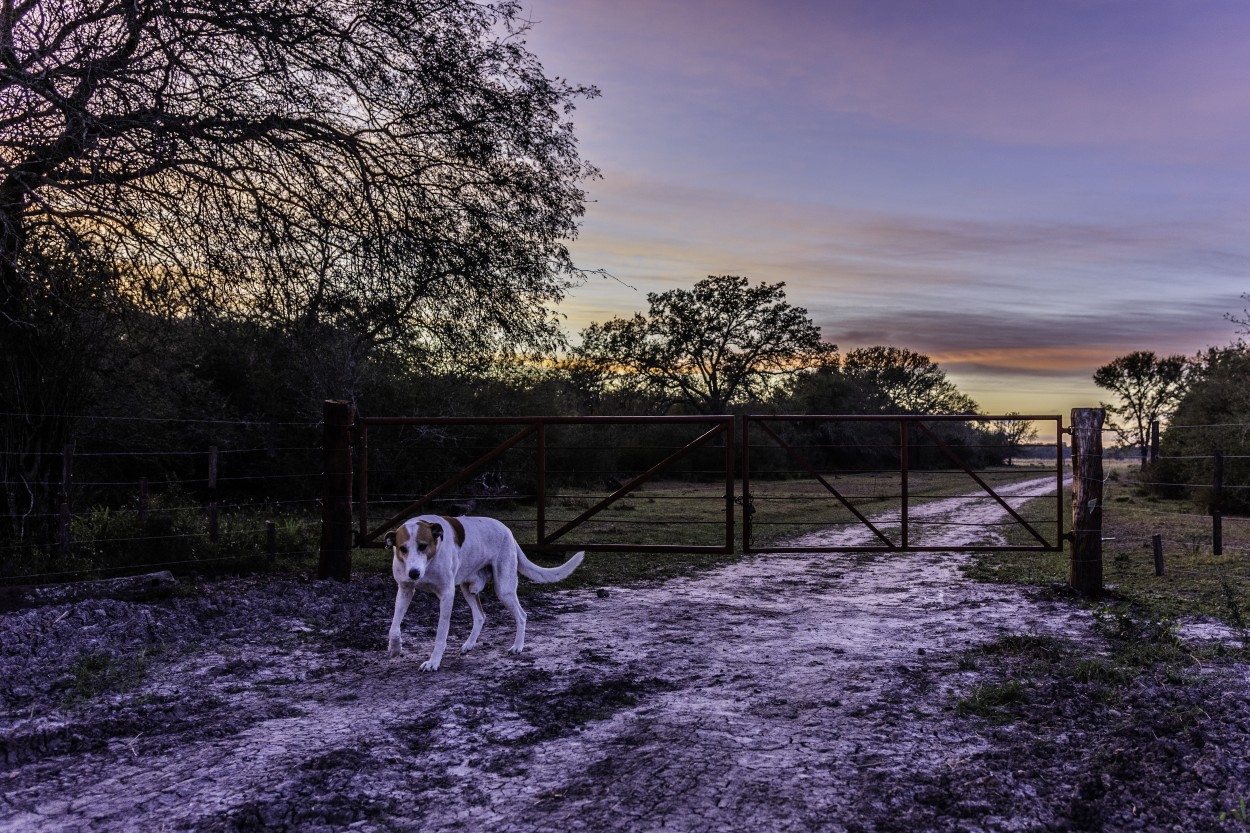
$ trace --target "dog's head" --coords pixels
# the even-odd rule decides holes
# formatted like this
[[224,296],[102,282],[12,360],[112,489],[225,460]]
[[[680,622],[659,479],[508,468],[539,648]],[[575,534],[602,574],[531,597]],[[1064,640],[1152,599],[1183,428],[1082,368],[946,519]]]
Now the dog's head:
[[443,527],[440,523],[414,519],[407,522],[386,536],[386,544],[393,549],[394,558],[405,567],[408,578],[412,581],[419,581],[424,575],[434,557],[443,538]]

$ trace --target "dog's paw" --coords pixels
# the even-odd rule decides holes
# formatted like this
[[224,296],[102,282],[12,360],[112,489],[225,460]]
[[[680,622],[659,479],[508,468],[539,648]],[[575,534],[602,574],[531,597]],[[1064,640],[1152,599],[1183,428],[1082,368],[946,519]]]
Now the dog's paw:
[[401,655],[402,652],[401,647],[401,639],[397,637],[390,639],[388,643],[388,654],[393,657],[397,657]]
[[517,655],[522,653],[524,646],[512,645],[508,650],[509,655]]
[[421,664],[420,671],[429,672],[438,671],[440,663],[432,659],[430,659]]
[[474,640],[473,642],[467,642],[463,644],[460,650],[460,653],[463,654],[467,653],[475,648],[477,644]]

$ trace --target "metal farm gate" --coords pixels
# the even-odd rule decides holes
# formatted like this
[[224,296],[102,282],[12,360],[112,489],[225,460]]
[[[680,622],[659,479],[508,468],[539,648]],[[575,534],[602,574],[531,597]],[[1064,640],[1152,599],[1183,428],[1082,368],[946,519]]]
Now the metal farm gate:
[[[751,415],[743,418],[742,451],[743,549],[748,552],[880,552],[1021,550],[1060,551],[1063,547],[1064,430],[1060,416],[1004,416]],[[1004,511],[997,532],[1017,532],[1010,544],[974,544],[924,543],[914,531],[961,522],[929,518],[923,508],[941,502],[958,507],[996,506]],[[821,542],[831,536],[803,536],[803,532],[820,529],[863,533],[855,541],[840,543]],[[1046,443],[1022,442],[1022,438],[1049,426]],[[755,531],[770,527],[784,534],[767,534],[757,543]],[[1033,500],[1053,493],[1053,500]]]
[[[672,551],[716,553],[806,551],[1061,550],[1063,546],[1064,427],[1059,416],[873,416],[809,415],[441,418],[363,417],[350,414],[344,423],[344,447],[338,457],[354,519],[344,532],[355,546],[377,547],[387,531],[413,514],[490,514],[510,524],[522,545],[539,551]],[[1016,530],[1011,545],[926,546],[914,532],[925,523],[923,507],[941,499],[997,504],[1003,511],[1000,527]],[[831,544],[805,533],[823,529],[853,530],[860,535],[852,544]],[[1044,435],[1040,442],[1026,441],[1030,432]],[[327,473],[334,467],[327,447]],[[1033,500],[1053,492],[1053,500]]]
[[[375,546],[393,526],[417,514],[491,514],[510,524],[522,545],[537,550],[734,552],[734,495],[735,418],[728,416],[445,418],[359,417],[355,420],[357,472],[357,546]],[[419,497],[399,501],[400,510],[393,494],[380,499],[370,497],[379,464],[371,461],[371,430],[382,427],[409,432],[406,441],[401,437],[388,468],[400,466],[399,489],[419,484]],[[662,540],[639,541],[629,530],[653,532],[665,523],[697,524],[708,532],[703,543],[667,543]],[[667,502],[697,507],[696,517],[672,517],[651,493],[641,499],[650,503],[646,514],[636,512],[640,491],[662,478],[668,478]],[[673,481],[690,484],[691,495],[674,494]],[[379,505],[388,507],[383,515],[373,512]]]

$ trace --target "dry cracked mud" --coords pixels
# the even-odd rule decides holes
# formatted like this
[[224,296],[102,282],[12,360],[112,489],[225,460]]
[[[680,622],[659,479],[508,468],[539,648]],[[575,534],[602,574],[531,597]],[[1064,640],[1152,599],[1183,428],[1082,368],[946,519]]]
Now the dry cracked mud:
[[[1176,645],[1180,661],[1127,666],[1117,658],[1129,644],[1175,640],[1171,630],[1085,607],[1061,593],[971,582],[961,571],[965,556],[944,552],[886,556],[790,554],[751,557],[707,573],[654,585],[530,594],[522,599],[530,614],[527,650],[508,657],[512,628],[503,610],[489,602],[482,646],[467,655],[449,654],[437,674],[417,671],[433,633],[434,605],[417,600],[405,624],[406,656],[392,660],[384,651],[394,587],[385,576],[364,577],[347,585],[267,576],[202,584],[192,594],[146,603],[86,600],[0,616],[0,831],[685,831],[837,831],[1250,830],[1241,801],[1250,795],[1250,672],[1239,651]],[[937,527],[941,547],[979,540],[1000,509],[955,501],[925,508],[936,520],[959,513],[960,526]],[[469,630],[462,603],[453,618],[453,640]]]

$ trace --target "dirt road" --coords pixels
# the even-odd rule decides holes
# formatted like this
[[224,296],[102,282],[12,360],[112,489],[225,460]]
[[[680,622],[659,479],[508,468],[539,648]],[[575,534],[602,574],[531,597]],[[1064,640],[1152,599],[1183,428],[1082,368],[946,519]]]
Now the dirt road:
[[[510,625],[497,605],[488,607],[482,647],[464,657],[450,653],[435,675],[417,672],[432,635],[433,605],[415,603],[405,630],[408,656],[394,661],[383,652],[393,585],[380,576],[346,585],[262,579],[216,584],[193,596],[149,605],[90,602],[11,614],[0,619],[0,693],[3,699],[0,831],[251,830],[745,831],[1030,830],[1246,830],[1229,812],[1250,789],[1244,755],[1250,738],[1247,666],[1227,661],[1125,678],[1076,673],[1108,650],[1106,623],[1068,599],[966,580],[958,554],[759,556],[698,576],[651,586],[530,595],[527,652],[509,658]],[[961,526],[938,527],[942,547],[979,539],[1002,510],[992,504],[955,501],[926,508],[937,519],[958,513]],[[102,691],[80,692],[84,659],[103,657]],[[988,716],[975,708],[978,694],[1019,690]],[[467,613],[459,606],[451,639],[467,634]],[[1020,495],[1046,488],[1036,482],[1020,486]]]

